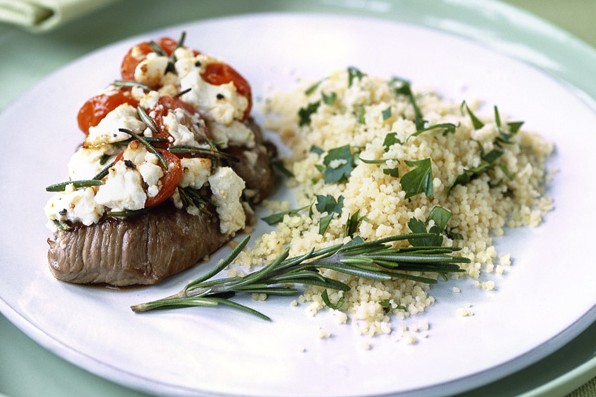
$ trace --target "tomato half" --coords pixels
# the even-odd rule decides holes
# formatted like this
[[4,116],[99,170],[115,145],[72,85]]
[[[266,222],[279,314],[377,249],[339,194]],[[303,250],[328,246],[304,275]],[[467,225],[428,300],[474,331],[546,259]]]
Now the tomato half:
[[164,170],[164,174],[160,179],[161,187],[156,196],[152,197],[148,196],[145,203],[145,207],[149,207],[156,206],[165,201],[173,195],[182,178],[183,170],[180,159],[175,155],[166,150],[160,149],[156,149],[164,159],[168,166],[166,170]]
[[115,91],[117,92],[106,94],[101,94],[93,97],[86,101],[80,109],[77,116],[78,126],[85,134],[88,134],[89,128],[95,126],[110,112],[122,104],[127,103],[135,107],[138,105],[138,101],[131,97],[130,91]]
[[[143,42],[129,49],[129,50],[123,59],[121,66],[121,75],[123,80],[134,80],[134,75],[137,65],[145,59],[147,54],[154,52],[149,42]],[[167,56],[171,56],[177,45],[177,41],[168,37],[164,37],[157,40],[157,44],[163,49]],[[132,55],[136,46],[141,54],[138,58]],[[194,52],[195,56],[199,54],[199,52],[195,50]]]
[[245,78],[232,67],[224,63],[210,63],[206,65],[205,70],[201,76],[207,83],[214,85],[220,85],[232,82],[235,86],[238,93],[247,98],[248,104],[243,116],[244,121],[250,113],[252,106],[252,98],[251,87]]

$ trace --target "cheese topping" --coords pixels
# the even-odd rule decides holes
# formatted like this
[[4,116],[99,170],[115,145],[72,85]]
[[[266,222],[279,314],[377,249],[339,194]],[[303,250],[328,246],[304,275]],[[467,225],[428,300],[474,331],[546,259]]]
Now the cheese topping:
[[[153,52],[146,54],[140,46],[135,46],[128,55],[138,62],[134,70],[134,81],[143,84],[124,88],[116,83],[101,91],[100,95],[114,95],[122,90],[130,90],[129,101],[113,108],[95,126],[91,126],[81,148],[73,154],[68,164],[69,181],[86,181],[98,178],[96,186],[77,188],[72,184],[67,184],[64,191],[56,193],[47,203],[45,211],[51,229],[68,228],[72,224],[92,225],[111,213],[142,210],[147,205],[158,205],[162,202],[158,195],[167,183],[169,193],[176,182],[171,199],[175,206],[197,216],[204,210],[188,199],[193,195],[203,195],[205,203],[213,203],[220,220],[221,233],[232,234],[245,227],[246,217],[242,201],[245,182],[230,167],[215,167],[210,158],[177,155],[168,149],[174,147],[188,147],[204,149],[207,154],[213,149],[206,141],[211,140],[221,149],[232,145],[255,148],[255,134],[243,123],[250,100],[239,94],[233,81],[218,85],[209,84],[202,77],[211,63],[223,63],[220,59],[204,54],[195,55],[194,50],[184,47],[176,48],[173,57],[159,55]],[[162,160],[153,151],[155,147],[167,158],[168,170],[163,167]],[[182,101],[196,109],[196,114],[179,105],[176,101]],[[142,143],[121,128],[148,139]],[[154,122],[148,121],[137,108],[137,103]],[[165,134],[168,140],[149,140],[157,137],[163,139]],[[162,96],[173,97],[162,102]],[[151,151],[146,145],[154,145]],[[171,107],[164,111],[163,106]]]

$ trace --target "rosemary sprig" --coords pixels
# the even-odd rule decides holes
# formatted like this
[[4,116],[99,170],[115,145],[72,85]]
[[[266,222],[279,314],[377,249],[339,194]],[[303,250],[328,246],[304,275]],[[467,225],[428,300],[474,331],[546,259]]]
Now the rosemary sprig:
[[89,180],[82,180],[70,181],[62,182],[50,185],[46,187],[46,191],[51,192],[57,192],[64,191],[68,185],[72,185],[75,189],[83,187],[97,186],[103,184],[103,182],[99,180],[95,179],[91,179]]
[[124,87],[128,88],[139,87],[148,92],[153,90],[151,88],[144,84],[133,80],[115,80],[112,84],[113,86],[118,87]]
[[139,104],[137,107],[137,112],[141,121],[153,132],[151,133],[157,134],[159,131],[157,126],[154,121]]
[[210,215],[214,215],[215,205],[210,201],[206,198],[202,197],[199,191],[190,187],[179,187],[178,191],[184,207],[192,206],[196,207],[201,211],[205,213]]
[[130,135],[135,139],[145,146],[145,147],[155,155],[156,155],[164,169],[168,169],[167,163],[165,161],[163,157],[155,148],[150,142],[146,140],[146,138],[128,129],[124,128],[119,128],[119,131],[122,132],[126,133]]
[[[130,306],[134,312],[143,312],[159,309],[169,309],[193,306],[216,306],[223,304],[242,310],[267,320],[271,320],[268,316],[248,307],[228,300],[238,294],[247,293],[264,293],[270,295],[294,295],[300,292],[296,285],[312,285],[335,290],[346,291],[351,288],[346,284],[320,274],[319,269],[330,269],[337,272],[373,280],[409,279],[427,283],[436,283],[438,279],[430,277],[426,273],[435,273],[444,277],[450,273],[463,271],[458,264],[471,262],[466,258],[451,255],[460,248],[450,247],[412,246],[404,248],[393,247],[392,243],[398,241],[411,241],[428,239],[433,233],[412,233],[366,242],[357,236],[348,242],[312,251],[300,256],[288,257],[288,248],[276,259],[264,267],[243,277],[213,278],[233,262],[248,243],[250,236],[245,237],[232,252],[211,271],[187,284],[180,292],[162,299]],[[418,272],[425,272],[421,276]]]
[[234,156],[218,150],[216,148],[214,145],[210,145],[209,149],[203,147],[199,147],[182,145],[175,145],[168,148],[169,151],[174,154],[185,154],[215,159],[219,159],[223,158],[237,162],[239,162],[238,158]]

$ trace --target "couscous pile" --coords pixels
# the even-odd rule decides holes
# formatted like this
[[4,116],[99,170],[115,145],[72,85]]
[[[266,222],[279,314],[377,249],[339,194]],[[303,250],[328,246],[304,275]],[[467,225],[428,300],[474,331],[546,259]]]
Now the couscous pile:
[[[286,247],[290,247],[290,255],[302,254],[312,249],[348,241],[351,235],[370,240],[411,232],[409,222],[413,217],[430,229],[433,223],[428,214],[438,205],[451,213],[443,244],[463,248],[457,253],[470,259],[471,263],[461,265],[465,271],[453,277],[469,276],[477,281],[475,285],[488,290],[496,288],[493,281],[481,281],[483,273],[502,273],[512,260],[505,254],[498,254],[493,244],[493,237],[503,235],[505,227],[536,226],[553,206],[552,199],[544,195],[544,186],[549,176],[546,163],[554,147],[538,135],[524,130],[521,122],[512,121],[498,108],[480,108],[478,103],[447,100],[430,91],[415,91],[409,81],[397,78],[387,79],[371,76],[353,67],[335,73],[315,83],[304,84],[289,92],[274,93],[264,103],[268,129],[277,132],[292,151],[284,161],[285,168],[293,174],[288,181],[296,196],[294,202],[268,202],[271,212],[294,210],[284,216],[272,231],[261,236],[252,249],[242,254],[237,262],[258,266],[274,259]],[[392,317],[400,319],[422,312],[435,301],[427,284],[409,280],[378,282],[325,270],[327,276],[335,277],[352,288],[348,291],[327,291],[331,304],[343,301],[338,317],[341,323],[351,320],[365,336],[392,333]],[[309,287],[294,304],[303,306],[312,315],[326,307],[320,287]]]

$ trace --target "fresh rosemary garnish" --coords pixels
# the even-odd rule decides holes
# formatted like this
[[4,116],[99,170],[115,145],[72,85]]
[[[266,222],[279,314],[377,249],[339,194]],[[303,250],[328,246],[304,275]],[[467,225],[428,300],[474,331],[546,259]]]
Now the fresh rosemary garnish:
[[427,273],[434,273],[443,277],[451,273],[464,271],[458,265],[462,263],[470,263],[469,259],[452,255],[460,248],[452,247],[413,247],[399,248],[391,246],[393,242],[428,238],[431,233],[397,235],[373,241],[365,242],[358,236],[347,242],[312,251],[300,256],[290,257],[288,249],[268,265],[243,277],[232,277],[212,279],[235,260],[248,243],[250,236],[245,237],[236,247],[229,256],[220,262],[214,269],[187,284],[180,292],[162,299],[130,306],[134,312],[143,312],[159,309],[171,309],[187,307],[209,307],[225,305],[250,313],[266,320],[272,320],[267,315],[229,299],[238,294],[263,293],[269,295],[291,296],[300,293],[298,285],[311,285],[333,290],[347,291],[351,288],[346,284],[321,274],[319,269],[330,269],[337,272],[367,279],[385,281],[397,279],[406,279],[433,284],[437,282],[437,278],[430,277]]
[[158,134],[159,130],[153,119],[152,119],[140,105],[138,105],[137,108],[137,112],[141,121],[153,132],[151,133]]
[[192,88],[190,87],[186,89],[179,92],[172,97],[174,98],[178,98],[184,95],[192,90]]
[[100,180],[107,176],[109,172],[109,170],[115,163],[115,161],[112,161],[112,162],[103,168],[98,174],[93,177],[93,180]]
[[107,211],[105,215],[111,217],[124,219],[132,217],[143,214],[151,210],[151,207],[148,207],[137,210],[132,210],[124,209],[120,211],[115,211],[111,210]]
[[199,191],[190,187],[179,187],[178,192],[184,207],[188,207],[193,206],[197,208],[201,211],[205,213],[210,215],[214,215],[215,205],[206,198],[202,197]]
[[181,155],[184,154],[207,158],[224,159],[231,160],[235,162],[241,161],[236,157],[230,154],[217,150],[215,146],[210,145],[209,149],[202,147],[179,145],[175,146],[171,146],[167,149],[172,153]]
[[125,128],[119,128],[119,132],[124,132],[130,135],[135,139],[145,146],[145,147],[155,155],[156,155],[164,169],[167,170],[168,168],[167,164],[164,159],[162,155],[158,152],[152,144],[145,139],[145,137],[141,136],[130,130]]
[[113,86],[118,87],[126,87],[128,88],[139,87],[148,92],[152,90],[151,88],[144,84],[133,80],[115,80],[112,84]]
[[93,179],[88,180],[83,180],[69,181],[53,184],[46,187],[46,191],[51,192],[57,192],[64,191],[68,185],[72,185],[75,189],[83,187],[87,187],[96,186],[103,184],[102,180]]
[[271,214],[271,215],[261,218],[264,221],[269,225],[272,226],[280,222],[284,219],[285,215],[291,216],[295,216],[296,215],[303,210],[304,210],[310,207],[310,205],[308,205],[303,207],[295,209],[280,212]]

